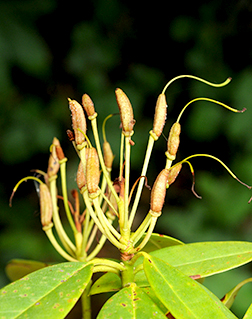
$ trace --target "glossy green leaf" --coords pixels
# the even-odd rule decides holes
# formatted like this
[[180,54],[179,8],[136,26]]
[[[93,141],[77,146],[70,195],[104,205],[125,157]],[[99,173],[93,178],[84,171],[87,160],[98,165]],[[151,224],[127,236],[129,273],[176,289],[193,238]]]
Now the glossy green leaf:
[[26,318],[44,318],[42,319],[51,318],[64,318],[78,300],[92,276],[92,265],[85,266],[87,264],[80,262],[68,262],[44,268],[30,274],[17,281],[12,283],[0,290],[0,318],[10,319],[19,318],[17,319]]
[[246,264],[252,260],[252,243],[248,242],[233,242],[206,242],[183,245],[179,245],[152,252],[151,255],[158,257],[176,267],[187,275],[205,277],[222,272]]
[[252,282],[252,278],[249,278],[241,282],[237,285],[224,296],[221,301],[230,309],[233,304],[234,301],[240,289],[247,283]]
[[11,281],[13,281],[17,280],[30,273],[45,267],[50,266],[47,264],[42,262],[30,260],[16,259],[12,259],[7,265],[5,269],[6,274]]
[[[142,250],[149,253],[149,252],[163,248],[176,245],[183,245],[183,242],[179,241],[179,240],[172,237],[155,233],[153,233],[150,238],[147,244],[146,244]],[[135,246],[137,247],[144,238],[145,236],[144,234],[139,241]]]
[[251,319],[252,317],[252,303],[249,308],[247,310],[243,318],[244,319]]
[[117,274],[113,273],[107,273],[103,275],[98,279],[96,280],[92,286],[90,291],[90,295],[98,294],[101,293],[117,291],[121,289],[122,287],[121,280],[119,276]]
[[110,298],[104,305],[98,315],[97,319],[104,319],[108,318],[113,319],[125,318],[130,319],[136,318],[137,319],[145,319],[150,318],[165,319],[166,317],[165,315],[153,301],[147,295],[143,290],[133,283],[128,287],[124,288]]
[[192,318],[203,319],[215,318],[222,319],[232,319],[236,318],[215,295],[210,292],[206,292],[206,288],[202,286],[194,280],[184,274],[179,270],[158,258],[148,255],[144,260],[144,270],[151,286],[157,296],[168,309],[175,318],[192,319]]
[[[187,275],[191,276],[195,279],[198,279],[226,271],[230,269],[236,268],[251,261],[252,259],[252,243],[248,242],[233,242],[205,242],[173,246],[150,252],[150,255],[157,257],[177,268]],[[139,271],[135,277],[135,282],[141,287],[148,285],[143,271]],[[135,264],[136,266],[144,261],[140,257]]]
[[141,288],[153,301],[162,311],[162,312],[166,314],[168,311],[167,309],[156,295],[151,287],[143,287],[145,288]]

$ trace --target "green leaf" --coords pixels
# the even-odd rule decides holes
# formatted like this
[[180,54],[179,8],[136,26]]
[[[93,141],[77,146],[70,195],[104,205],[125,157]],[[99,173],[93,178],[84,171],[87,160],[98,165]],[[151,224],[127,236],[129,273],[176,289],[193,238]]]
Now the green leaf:
[[166,314],[168,311],[167,309],[159,299],[156,295],[151,287],[143,287],[145,288],[141,288],[153,301],[162,311],[162,312]]
[[[252,243],[246,242],[203,242],[201,243],[197,243],[173,246],[150,252],[150,255],[157,257],[177,268],[185,274],[191,276],[195,279],[199,279],[232,269],[240,266],[251,261],[252,257]],[[149,286],[144,271],[139,271],[135,276],[134,281],[141,287]],[[138,258],[134,266],[136,266],[143,262],[143,258]]]
[[[252,243],[248,242],[233,242],[205,242],[173,246],[150,252],[150,255],[157,257],[177,268],[185,274],[196,279],[209,276],[226,271],[230,269],[236,268],[251,261],[252,259]],[[135,282],[140,286],[144,286],[148,285],[143,271],[139,271],[135,277]],[[135,264],[136,266],[144,260],[140,257]]]
[[233,242],[205,242],[174,246],[156,251],[152,252],[151,255],[162,259],[180,270],[187,275],[198,277],[205,277],[226,271],[233,268],[236,268],[249,262],[252,260],[252,243],[248,242]]
[[98,294],[101,293],[117,291],[121,289],[122,287],[121,279],[120,278],[117,274],[113,273],[107,273],[103,275],[97,280],[95,282],[92,286],[90,291],[90,295]]
[[143,290],[133,283],[128,287],[124,288],[110,298],[104,305],[98,315],[97,319],[103,319],[110,318],[117,319],[121,318],[134,319],[132,318],[143,319],[150,318],[165,319],[166,317],[165,315],[149,297],[145,294]]
[[50,266],[47,264],[42,262],[30,260],[16,259],[12,259],[7,265],[5,269],[6,274],[11,281],[14,281],[19,279],[28,274],[45,267]]
[[252,282],[252,278],[249,278],[241,282],[237,285],[224,296],[221,301],[224,303],[226,307],[230,309],[240,289],[247,283]]
[[[172,237],[155,233],[152,233],[152,234],[148,242],[141,251],[149,252],[163,248],[172,246],[177,245],[183,245],[184,243]],[[144,238],[145,237],[145,233],[140,239],[138,243],[134,246],[136,247],[139,245]]]
[[17,281],[10,284],[0,290],[0,317],[5,319],[24,318],[51,318],[64,318],[78,300],[91,278],[93,265],[86,266],[86,263],[78,262],[67,262],[44,268],[30,274]]
[[252,303],[246,312],[243,318],[244,319],[251,319],[252,317]]
[[223,304],[216,296],[209,291],[207,293],[205,286],[204,288],[198,283],[196,281],[185,275],[180,271],[158,258],[148,255],[144,260],[144,270],[151,286],[157,296],[168,309],[175,318],[191,319],[193,318],[202,319],[206,318],[207,319],[212,318],[225,319],[229,318],[232,319],[236,318]]

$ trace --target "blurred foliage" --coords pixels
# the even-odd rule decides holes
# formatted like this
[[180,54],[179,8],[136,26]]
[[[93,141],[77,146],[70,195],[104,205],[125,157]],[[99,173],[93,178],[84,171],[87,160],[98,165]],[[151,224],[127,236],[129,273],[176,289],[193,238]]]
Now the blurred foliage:
[[[8,282],[3,273],[4,265],[12,258],[23,258],[49,261],[60,261],[60,257],[52,250],[40,227],[38,200],[33,184],[29,182],[21,186],[14,198],[12,208],[8,208],[8,199],[15,183],[35,168],[46,170],[49,146],[54,135],[59,138],[68,158],[72,158],[74,154],[64,132],[71,126],[67,101],[67,96],[79,100],[85,91],[92,97],[99,115],[99,126],[107,114],[118,112],[113,91],[118,85],[127,93],[133,103],[136,122],[134,139],[136,146],[132,152],[132,181],[138,177],[154,111],[156,99],[167,81],[178,74],[193,74],[217,83],[230,76],[234,79],[226,88],[215,89],[191,80],[181,80],[173,84],[167,91],[167,99],[169,106],[167,124],[164,133],[168,136],[169,128],[181,109],[190,99],[201,96],[215,98],[238,109],[247,108],[245,114],[235,114],[209,102],[197,102],[188,108],[182,118],[181,143],[178,160],[194,153],[209,153],[217,156],[227,164],[239,178],[248,184],[252,184],[252,145],[251,132],[252,112],[251,105],[252,67],[251,63],[252,51],[250,41],[252,30],[252,1],[244,0],[219,1],[214,0],[183,3],[179,2],[164,7],[162,2],[140,4],[135,1],[98,0],[81,3],[77,1],[66,2],[53,0],[11,0],[7,2],[0,0],[0,119],[1,130],[0,149],[1,170],[0,225],[0,287]],[[252,229],[251,206],[246,203],[252,194],[230,177],[223,167],[209,159],[193,159],[196,179],[196,191],[203,196],[202,200],[196,199],[190,191],[191,176],[187,166],[183,169],[178,179],[168,192],[166,207],[158,225],[158,231],[175,236],[184,241],[225,240],[251,240]],[[166,141],[161,137],[153,155],[148,176],[150,186],[165,160]],[[233,277],[231,272],[221,281],[221,275],[214,281],[216,294],[221,296],[224,282],[236,284],[247,276],[251,276],[251,267],[235,271]],[[119,150],[116,129],[119,133],[119,118],[114,117],[107,126],[107,136],[117,156]],[[251,300],[252,291],[250,286],[233,306],[234,310],[239,316]],[[71,187],[75,187],[76,160],[68,162],[68,176]],[[149,193],[145,191],[142,202],[143,212],[148,209]]]

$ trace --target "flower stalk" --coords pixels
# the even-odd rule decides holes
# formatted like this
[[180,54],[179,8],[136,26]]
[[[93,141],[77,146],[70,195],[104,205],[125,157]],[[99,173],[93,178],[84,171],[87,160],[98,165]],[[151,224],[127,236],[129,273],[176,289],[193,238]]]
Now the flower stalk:
[[[68,99],[70,109],[72,117],[72,130],[67,131],[68,138],[72,143],[80,160],[76,176],[76,181],[79,192],[73,189],[70,196],[68,193],[66,171],[67,158],[64,154],[59,142],[55,137],[51,146],[47,172],[35,171],[44,177],[45,183],[34,176],[29,176],[18,182],[13,191],[10,202],[19,185],[25,180],[32,179],[40,184],[40,191],[41,220],[43,229],[54,247],[63,258],[70,261],[85,261],[94,264],[95,271],[105,270],[117,273],[125,270],[124,266],[120,266],[116,263],[112,265],[110,261],[101,261],[95,258],[108,239],[121,253],[123,263],[126,263],[145,247],[153,232],[158,218],[162,213],[167,190],[176,179],[184,163],[188,164],[193,177],[192,191],[198,197],[194,190],[194,170],[190,160],[196,157],[208,157],[217,161],[225,168],[232,177],[250,189],[251,187],[240,181],[232,171],[217,157],[207,154],[197,154],[191,155],[173,164],[176,159],[180,142],[181,127],[180,123],[181,117],[189,105],[198,101],[204,101],[214,103],[223,107],[232,112],[241,113],[246,109],[237,110],[221,102],[205,97],[196,98],[188,102],[181,110],[176,121],[172,126],[168,136],[165,167],[161,171],[155,181],[151,191],[150,208],[142,222],[135,229],[131,229],[137,213],[144,184],[147,180],[147,172],[155,142],[159,139],[163,131],[167,115],[167,105],[165,93],[170,85],[176,80],[184,78],[194,79],[214,87],[222,87],[230,83],[231,77],[219,84],[212,83],[203,79],[189,75],[180,75],[168,82],[157,99],[154,116],[153,126],[149,133],[149,137],[140,177],[130,190],[130,161],[132,149],[134,145],[132,139],[135,122],[133,110],[131,103],[125,92],[119,88],[114,91],[119,110],[122,130],[121,135],[120,153],[118,178],[113,181],[111,177],[114,155],[112,148],[106,137],[105,124],[114,114],[109,114],[104,121],[102,127],[103,145],[101,146],[97,122],[98,115],[93,102],[87,93],[82,96],[82,106],[75,100]],[[62,224],[62,216],[59,212],[58,201],[63,199],[65,213],[73,235],[74,243],[69,237]],[[87,126],[85,112],[90,122],[96,146],[92,146],[87,134]],[[62,195],[58,195],[57,180],[59,170],[60,174]],[[80,198],[82,198],[85,206],[82,212],[80,209]],[[60,243],[54,238],[54,228],[59,238]],[[114,225],[117,221],[119,228]],[[135,187],[137,192],[133,196]]]

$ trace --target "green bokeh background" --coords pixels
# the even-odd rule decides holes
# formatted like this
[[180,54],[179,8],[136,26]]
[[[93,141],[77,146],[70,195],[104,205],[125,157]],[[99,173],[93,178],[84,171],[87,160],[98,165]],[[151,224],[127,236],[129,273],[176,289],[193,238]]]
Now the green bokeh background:
[[[147,2],[106,0],[92,1],[81,1],[32,0],[14,1],[0,1],[0,125],[1,129],[0,148],[1,173],[0,194],[0,287],[9,282],[4,274],[4,268],[9,259],[16,258],[35,259],[50,262],[62,260],[50,245],[40,226],[38,198],[32,181],[22,184],[14,198],[12,209],[8,205],[9,197],[16,182],[35,168],[46,170],[50,143],[54,135],[60,139],[66,155],[69,159],[68,168],[69,189],[75,186],[75,173],[77,166],[77,159],[65,132],[71,125],[67,97],[81,101],[82,93],[87,93],[92,97],[99,115],[99,127],[107,114],[118,112],[114,94],[115,87],[121,87],[132,101],[136,122],[134,140],[136,144],[132,151],[132,184],[139,175],[154,111],[156,99],[166,83],[173,77],[182,74],[193,74],[217,83],[230,76],[234,79],[227,87],[216,89],[195,81],[184,79],[173,83],[166,93],[169,106],[167,122],[164,132],[165,136],[184,105],[191,99],[197,97],[212,97],[239,109],[246,107],[247,111],[242,114],[235,114],[209,102],[196,102],[187,109],[181,120],[182,128],[180,149],[177,158],[181,159],[193,153],[209,153],[218,157],[226,163],[242,181],[252,185],[252,144],[251,133],[252,111],[252,46],[252,4],[250,0],[174,2]],[[196,190],[204,198],[200,201],[191,194],[191,173],[185,165],[176,182],[168,191],[164,210],[157,226],[157,231],[176,237],[186,242],[213,240],[252,240],[252,206],[248,204],[251,192],[231,178],[221,165],[207,158],[197,158],[192,161],[195,170]],[[251,266],[246,267],[206,280],[206,284],[220,297],[242,280],[251,276]],[[156,144],[148,173],[148,181],[150,186],[165,163],[166,140],[162,136]],[[250,283],[240,291],[232,309],[240,318],[252,301],[252,288]],[[115,167],[118,163],[119,137],[119,117],[113,117],[107,126],[107,136],[116,155]],[[139,211],[139,222],[149,208],[149,191],[145,190]],[[119,173],[115,169],[114,178]]]

